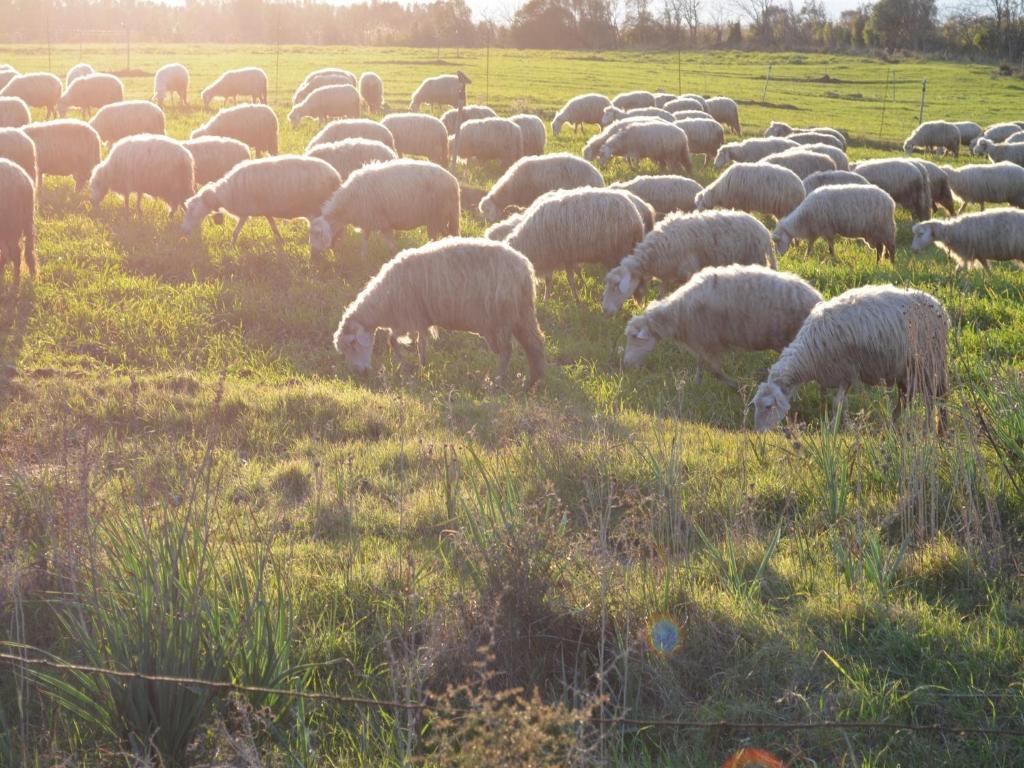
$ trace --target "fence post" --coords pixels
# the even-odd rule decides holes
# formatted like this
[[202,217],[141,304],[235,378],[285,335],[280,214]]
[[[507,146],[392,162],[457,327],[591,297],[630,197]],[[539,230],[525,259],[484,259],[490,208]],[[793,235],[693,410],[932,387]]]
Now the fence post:
[[923,113],[925,105],[925,99],[927,83],[926,79],[922,81],[921,98],[920,103],[919,120],[919,124],[923,122]]
[[490,104],[489,93],[489,73],[490,51],[491,24],[488,20],[486,31],[486,49],[485,70],[485,104]]
[[767,91],[773,67],[773,64],[769,63],[768,69],[763,90],[761,103],[764,104],[765,103]]
[[677,43],[677,87],[676,96],[682,93],[681,80],[681,46],[682,42],[681,37],[681,31]]

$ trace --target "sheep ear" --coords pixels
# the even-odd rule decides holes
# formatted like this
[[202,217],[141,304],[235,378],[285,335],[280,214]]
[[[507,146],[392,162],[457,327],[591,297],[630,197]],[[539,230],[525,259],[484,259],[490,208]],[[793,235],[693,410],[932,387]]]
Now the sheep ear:
[[628,270],[623,272],[624,273],[619,283],[618,290],[624,295],[629,295],[632,282],[632,276]]

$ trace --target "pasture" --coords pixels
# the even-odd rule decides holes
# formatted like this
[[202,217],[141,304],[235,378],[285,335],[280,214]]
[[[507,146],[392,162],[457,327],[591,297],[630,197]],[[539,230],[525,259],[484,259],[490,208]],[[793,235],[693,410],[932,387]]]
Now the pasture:
[[[330,343],[342,311],[391,253],[379,238],[362,259],[355,233],[323,258],[310,259],[305,222],[284,223],[285,248],[278,252],[266,221],[251,221],[234,247],[230,229],[205,222],[201,236],[184,239],[162,205],[147,199],[142,216],[127,216],[113,195],[94,213],[69,179],[48,179],[39,196],[37,280],[0,291],[0,653],[322,695],[306,699],[0,663],[0,765],[124,764],[134,725],[146,723],[169,762],[244,765],[524,765],[718,766],[744,746],[766,749],[791,766],[1024,765],[1024,726],[1024,373],[1024,273],[1014,263],[958,273],[938,248],[910,254],[910,219],[900,208],[896,262],[878,264],[868,247],[842,240],[832,264],[825,244],[794,247],[779,260],[829,297],[861,284],[890,282],[927,291],[943,301],[952,321],[950,427],[942,438],[923,430],[917,410],[892,424],[890,391],[855,390],[837,416],[828,393],[807,385],[794,400],[790,433],[754,434],[746,406],[775,354],[736,354],[724,366],[742,384],[739,394],[709,376],[696,383],[694,357],[665,343],[638,369],[622,369],[623,323],[640,308],[632,301],[614,318],[601,313],[602,270],[586,270],[580,305],[573,302],[563,274],[537,309],[550,368],[536,391],[523,393],[524,358],[517,348],[506,385],[491,382],[495,358],[478,337],[442,331],[425,368],[391,355],[378,337],[373,376],[352,375]],[[573,94],[646,88],[730,96],[738,100],[745,135],[760,135],[771,119],[848,131],[851,159],[893,155],[917,122],[922,79],[927,81],[925,117],[992,123],[1021,118],[1021,80],[993,77],[993,67],[801,54],[564,52],[328,48],[147,45],[132,48],[128,98],[150,98],[154,70],[176,60],[192,70],[192,107],[168,106],[168,135],[182,139],[205,119],[197,92],[226,68],[261,65],[270,76],[270,100],[281,121],[281,151],[300,153],[319,126],[286,122],[291,94],[307,72],[327,65],[380,73],[390,107],[401,110],[420,79],[461,68],[471,79],[469,102],[550,117]],[[0,47],[0,62],[62,74],[81,59],[106,72],[124,69],[121,47]],[[459,179],[486,188],[500,175],[496,166],[459,168]],[[592,130],[548,138],[548,151],[578,152]],[[642,726],[615,719],[736,722],[732,727]],[[603,169],[607,182],[632,175],[621,159]],[[332,696],[400,702],[404,707],[355,704]],[[482,234],[480,218],[464,214],[463,234]],[[398,235],[400,248],[425,242],[420,231]],[[694,177],[706,184],[714,173],[698,161]],[[813,727],[834,720],[878,726]]]

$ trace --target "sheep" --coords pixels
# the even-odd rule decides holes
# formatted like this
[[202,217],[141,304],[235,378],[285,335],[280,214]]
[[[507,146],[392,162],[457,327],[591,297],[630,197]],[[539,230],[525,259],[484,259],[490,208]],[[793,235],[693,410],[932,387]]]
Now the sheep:
[[0,66],[0,91],[13,79],[20,74],[18,71],[5,65]]
[[1001,144],[987,138],[983,137],[976,140],[972,151],[976,154],[984,154],[988,156],[991,162],[996,163],[1008,161],[1018,165],[1024,166],[1024,144]]
[[424,79],[412,96],[409,109],[413,112],[418,112],[422,104],[445,105],[456,107],[464,106],[466,102],[466,85],[471,84],[471,80],[460,71],[453,75],[442,75]]
[[654,277],[661,281],[663,294],[685,284],[705,267],[726,265],[735,263],[765,265],[773,269],[777,267],[769,231],[750,214],[734,211],[715,211],[703,213],[675,213],[665,218],[621,262],[606,274],[602,307],[606,314],[614,315],[630,296],[638,293]]
[[438,118],[429,115],[414,113],[392,113],[383,118],[382,125],[393,135],[394,147],[399,156],[410,155],[420,155],[439,165],[447,166],[449,157],[449,148],[448,133],[443,124]]
[[274,220],[304,218],[311,221],[319,215],[324,204],[341,185],[340,176],[328,163],[313,157],[286,155],[245,161],[236,166],[221,179],[205,186],[186,202],[182,230],[186,235],[192,234],[208,214],[223,210],[239,219],[230,240],[234,245],[249,217],[266,217],[278,246],[283,247],[283,240]]
[[803,180],[804,189],[806,194],[810,194],[814,190],[824,186],[856,184],[867,185],[871,183],[861,175],[851,171],[835,170],[837,171],[823,171],[812,174]]
[[846,137],[839,131],[833,128],[827,127],[794,128],[786,123],[773,121],[765,131],[763,135],[766,137],[786,137],[794,133],[827,133],[842,142],[844,150],[846,145]]
[[30,177],[34,184],[38,174],[36,151],[35,145],[25,132],[17,128],[0,128],[0,157],[10,161],[22,168]]
[[808,194],[802,203],[780,220],[771,236],[779,256],[784,254],[793,240],[806,240],[810,249],[817,238],[824,238],[828,242],[830,257],[835,262],[834,240],[838,237],[860,238],[875,249],[877,262],[887,255],[892,262],[894,258],[896,241],[895,203],[888,193],[872,185],[850,184],[824,186]]
[[815,144],[822,144],[831,146],[845,153],[846,145],[845,141],[828,132],[808,131],[795,131],[784,137],[798,144],[804,145]]
[[592,161],[597,158],[600,150],[609,139],[617,133],[632,124],[645,123],[663,124],[666,122],[657,118],[643,117],[631,117],[617,121],[606,127],[589,139],[583,149],[582,154],[585,160]]
[[633,92],[620,93],[611,100],[611,105],[621,110],[626,110],[650,107],[655,107],[656,104],[655,95],[647,91],[631,91]]
[[188,91],[190,84],[190,74],[187,68],[179,63],[171,63],[160,68],[154,76],[154,91],[153,100],[162,108],[168,94],[177,94],[181,105],[188,105]]
[[658,218],[662,218],[676,211],[688,212],[693,210],[695,205],[695,196],[703,189],[699,183],[687,177],[671,175],[659,175],[657,176],[637,176],[628,181],[612,183],[609,188],[624,189],[637,195],[653,207]]
[[65,80],[65,87],[68,87],[75,80],[84,76],[95,74],[95,71],[93,67],[87,63],[79,63],[71,68],[67,73]]
[[298,128],[301,121],[304,117],[312,117],[324,123],[330,118],[360,118],[360,94],[352,85],[345,85],[329,85],[320,87],[311,92],[304,100],[295,106],[288,114],[288,118],[293,128]]
[[292,96],[292,106],[303,101],[313,90],[328,85],[350,85],[356,88],[358,81],[354,74],[346,70],[338,68],[325,68],[308,74]]
[[197,189],[219,180],[239,164],[250,159],[250,151],[249,146],[235,139],[215,136],[209,136],[182,142],[183,146],[189,151],[193,158],[195,173],[195,182]]
[[[857,383],[895,385],[899,393],[893,414],[894,419],[898,416],[904,401],[919,393],[923,396],[930,417],[936,400],[941,401],[947,391],[947,340],[949,320],[941,304],[932,295],[916,290],[904,290],[891,285],[872,285],[852,289],[813,308],[794,339],[783,351],[753,398],[755,429],[760,432],[772,429],[784,418],[789,409],[792,396],[803,383],[816,379],[821,387],[838,389],[834,404],[838,413],[844,401],[847,389]],[[944,410],[940,404],[940,430],[945,421]]]
[[441,120],[444,125],[449,135],[454,135],[461,124],[467,120],[491,117],[498,117],[497,113],[489,106],[481,105],[466,105],[462,107],[450,109],[443,113]]
[[572,125],[578,134],[583,125],[589,124],[601,126],[601,119],[605,109],[611,105],[611,101],[605,96],[597,93],[588,93],[570,99],[556,114],[551,125],[553,135],[558,136],[563,125],[567,124]]
[[777,272],[759,265],[733,265],[704,268],[689,282],[664,299],[652,302],[642,313],[630,319],[625,330],[627,341],[622,363],[629,368],[639,365],[661,340],[674,340],[685,346],[698,360],[697,383],[704,368],[729,387],[738,388],[738,383],[723,371],[720,358],[727,350],[736,349],[747,351],[781,350],[791,343],[811,311],[822,299],[818,291],[796,274]]
[[976,213],[969,213],[946,221],[930,220],[916,224],[913,228],[912,251],[916,253],[929,245],[934,244],[946,251],[956,264],[957,271],[974,266],[977,261],[988,271],[990,260],[1008,261],[1013,260],[1024,262],[1024,212],[1005,208]]
[[499,241],[505,240],[522,220],[524,216],[524,212],[520,211],[511,214],[504,219],[489,226],[485,232],[485,238],[492,240]]
[[1024,207],[1024,168],[1010,162],[1000,162],[988,165],[970,165],[957,168],[946,166],[942,169],[946,176],[951,190],[962,202],[958,212],[962,212],[968,203],[979,203],[983,212],[987,203],[1005,203],[1019,207]]
[[929,121],[920,124],[905,141],[903,145],[903,151],[908,154],[912,154],[915,148],[919,147],[934,151],[941,149],[947,154],[958,156],[961,139],[959,129],[952,123],[945,121]]
[[331,164],[339,174],[343,182],[353,172],[366,165],[377,162],[386,162],[390,160],[399,159],[397,153],[385,144],[376,141],[364,139],[347,139],[340,142],[317,145],[305,153],[309,156],[319,158]]
[[82,121],[69,119],[25,125],[22,129],[34,143],[36,148],[38,172],[37,187],[41,189],[45,175],[70,176],[76,181],[76,191],[81,191],[89,179],[93,169],[100,162],[101,150],[101,138],[89,124]]
[[916,221],[927,219],[931,215],[932,203],[930,185],[926,169],[914,160],[894,158],[863,161],[852,165],[851,169],[861,175],[873,184],[888,192],[895,202],[908,210]]
[[960,134],[960,141],[961,145],[969,146],[974,140],[982,135],[983,130],[979,124],[969,121],[953,122]]
[[661,87],[654,92],[655,102],[654,106],[661,108],[665,104],[678,98],[676,95],[666,93]]
[[608,187],[609,191],[613,191],[626,197],[635,207],[641,218],[645,235],[651,232],[656,224],[658,219],[657,214],[653,206],[639,196],[626,189]]
[[1001,143],[1009,144],[1024,143],[1024,129],[1016,133],[1012,134],[1008,137]]
[[17,75],[8,81],[0,92],[0,96],[21,98],[29,107],[40,108],[45,108],[47,120],[57,116],[56,108],[62,93],[62,84],[59,78],[49,73],[38,72]]
[[626,157],[631,166],[644,158],[654,161],[662,170],[667,169],[677,172],[682,169],[692,173],[692,166],[686,133],[680,128],[671,123],[634,123],[613,135],[602,147],[599,153],[599,161],[604,167],[612,156]]
[[222,109],[202,126],[192,132],[190,138],[194,139],[206,136],[222,136],[236,139],[249,145],[258,156],[261,151],[275,156],[278,151],[278,134],[279,128],[276,114],[269,106],[258,104],[243,104],[234,107]]
[[845,152],[831,144],[811,143],[798,146],[801,151],[812,152],[825,155],[831,158],[835,164],[837,170],[845,171],[849,171],[849,160]]
[[672,112],[673,121],[678,121],[688,119],[711,119],[713,120],[707,112],[694,110],[678,110]]
[[751,138],[743,141],[729,143],[722,145],[715,157],[714,168],[719,171],[731,162],[738,163],[752,163],[770,155],[800,146],[794,142],[784,138]]
[[90,181],[92,207],[96,211],[110,191],[123,195],[125,214],[130,212],[130,197],[133,191],[136,195],[136,211],[141,214],[143,196],[147,194],[166,203],[172,215],[192,195],[195,186],[193,158],[189,151],[178,141],[162,136],[128,136],[114,144],[105,160],[93,169]]
[[915,161],[924,168],[929,184],[932,201],[932,210],[933,214],[941,206],[952,216],[955,212],[955,203],[948,176],[944,170],[934,163],[919,159]]
[[30,276],[35,277],[37,269],[35,254],[35,187],[32,179],[19,165],[6,159],[0,158],[0,210],[4,211],[0,219],[0,281],[2,281],[6,263],[11,262],[13,273],[13,283],[16,290],[20,280],[22,253],[21,241],[24,237],[24,260],[28,266]]
[[22,99],[15,97],[0,97],[0,127],[13,128],[19,128],[31,122],[31,114],[27,105]]
[[358,88],[360,95],[370,111],[374,113],[380,112],[383,107],[383,83],[381,78],[377,73],[367,71],[361,74],[359,80]]
[[201,95],[205,109],[209,111],[211,102],[215,98],[223,98],[225,103],[232,98],[237,102],[238,96],[247,96],[251,98],[252,104],[260,103],[267,104],[268,80],[266,73],[262,69],[253,67],[226,71],[212,83],[202,90]]
[[473,158],[481,162],[496,160],[502,169],[507,169],[523,156],[523,134],[516,122],[505,118],[484,118],[464,122],[450,141],[449,153],[454,157]]
[[525,255],[545,278],[545,299],[550,286],[551,275],[555,269],[565,269],[573,298],[578,302],[575,274],[577,265],[588,262],[614,266],[644,238],[644,226],[641,216],[631,201],[619,191],[604,189],[582,188],[548,192],[533,202],[505,242]]
[[387,127],[377,122],[366,119],[351,119],[334,121],[325,126],[307,145],[307,151],[320,144],[336,142],[351,138],[361,138],[378,141],[385,144],[392,149],[395,149],[395,140],[393,135]]
[[691,111],[706,112],[706,102],[687,97],[679,97],[657,106],[669,112],[686,111]]
[[665,110],[654,107],[637,108],[628,110],[624,110],[611,106],[605,109],[602,115],[601,122],[601,127],[607,127],[618,121],[628,118],[646,117],[653,118],[667,122],[673,122],[675,118],[672,113]]
[[802,179],[816,172],[836,170],[836,163],[826,155],[814,152],[809,152],[802,149],[792,149],[782,152],[773,154],[757,162],[761,164],[771,164],[790,169]]
[[788,214],[802,202],[805,196],[803,185],[799,177],[791,170],[774,165],[742,163],[730,167],[717,179],[695,197],[695,210],[700,211],[716,208],[727,208],[770,215],[778,219]]
[[427,226],[429,238],[460,235],[460,189],[457,179],[445,169],[433,163],[418,160],[400,159],[363,167],[352,174],[323,206],[320,216],[312,222],[310,229],[310,244],[314,255],[324,252],[349,224],[362,230],[362,254],[364,258],[368,250],[370,231],[380,231],[393,249],[393,231]]
[[528,156],[519,160],[500,177],[480,203],[479,209],[485,221],[492,223],[498,220],[508,206],[528,207],[543,194],[553,190],[583,187],[604,187],[603,177],[591,164],[580,158],[566,153],[556,153],[542,156]]
[[686,132],[690,155],[703,154],[706,162],[715,156],[724,142],[724,131],[721,125],[713,119],[689,118],[674,121],[674,125]]
[[979,138],[984,138],[994,143],[999,143],[1003,141],[1007,138],[1021,129],[1017,123],[1013,122],[1006,122],[991,125],[987,127]]
[[740,123],[738,106],[733,99],[725,97],[713,97],[706,100],[706,104],[705,111],[720,123],[729,127],[736,135],[740,135],[742,132]]
[[522,134],[523,146],[523,155],[543,155],[546,145],[546,127],[543,121],[535,115],[529,114],[518,114],[508,118],[519,127]]
[[379,327],[388,328],[392,337],[415,336],[421,364],[426,365],[427,336],[437,327],[480,334],[498,357],[497,379],[502,382],[507,374],[514,337],[526,353],[529,371],[526,385],[528,390],[544,376],[543,336],[536,320],[534,270],[529,261],[508,245],[478,238],[451,238],[400,253],[386,264],[346,309],[334,336],[334,346],[358,372],[370,371],[375,330]]
[[149,134],[164,135],[166,131],[164,111],[155,104],[145,101],[122,101],[101,107],[89,123],[97,132],[104,143],[112,145],[121,139],[132,135]]

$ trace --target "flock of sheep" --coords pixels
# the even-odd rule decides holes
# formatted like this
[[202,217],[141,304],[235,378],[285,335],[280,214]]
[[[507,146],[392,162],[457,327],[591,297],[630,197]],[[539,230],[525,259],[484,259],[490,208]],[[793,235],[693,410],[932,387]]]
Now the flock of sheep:
[[[662,340],[674,339],[689,348],[709,372],[735,387],[719,362],[726,350],[776,350],[782,353],[753,398],[756,429],[770,429],[784,419],[796,388],[813,379],[842,396],[853,383],[896,385],[898,406],[917,393],[931,411],[946,393],[947,314],[934,296],[889,285],[861,286],[825,302],[815,288],[796,275],[777,271],[777,258],[796,241],[827,240],[833,260],[836,238],[859,238],[891,261],[895,253],[897,205],[907,209],[915,221],[912,251],[937,243],[962,267],[1024,257],[1024,212],[1009,207],[985,211],[985,203],[1024,207],[1024,122],[991,126],[937,121],[921,124],[903,146],[957,155],[963,145],[992,162],[954,168],[911,157],[848,162],[846,135],[831,127],[796,128],[773,122],[762,137],[726,142],[725,131],[741,134],[738,106],[733,99],[634,91],[613,98],[588,93],[569,100],[553,119],[551,131],[597,125],[581,156],[545,152],[547,126],[535,115],[498,116],[490,107],[466,104],[467,77],[461,73],[427,78],[413,94],[409,111],[366,120],[362,114],[386,112],[380,76],[331,68],[312,72],[296,91],[288,118],[293,128],[309,117],[325,124],[302,155],[278,155],[279,124],[267,102],[267,76],[256,67],[227,72],[202,91],[204,108],[220,97],[226,105],[184,142],[166,137],[163,105],[170,95],[187,104],[190,72],[178,63],[158,71],[152,101],[125,101],[122,81],[82,64],[68,72],[65,84],[49,73],[22,74],[0,64],[0,279],[9,260],[18,282],[23,257],[34,277],[35,194],[45,175],[71,176],[80,192],[88,184],[94,208],[112,191],[123,196],[126,213],[147,194],[185,212],[180,227],[189,235],[210,215],[220,224],[226,212],[237,219],[234,240],[250,217],[265,217],[279,243],[276,219],[307,219],[312,254],[325,252],[353,226],[362,232],[364,253],[371,233],[380,233],[394,248],[393,231],[426,227],[432,243],[391,258],[348,307],[333,338],[336,347],[358,371],[370,369],[376,329],[387,329],[392,348],[415,342],[424,361],[428,335],[438,327],[481,335],[499,358],[498,376],[506,376],[514,338],[527,354],[530,387],[544,374],[544,344],[536,316],[535,274],[545,277],[545,297],[552,272],[564,270],[577,302],[576,268],[593,263],[607,268],[602,309],[611,316],[657,280],[664,295],[626,323],[625,365],[637,365]],[[488,191],[463,187],[450,170],[459,159],[498,162],[505,172]],[[599,169],[618,156],[633,166],[645,158],[663,171],[606,186]],[[459,237],[462,208],[476,208],[489,225],[484,238]],[[696,154],[722,173],[705,188],[689,177]],[[422,105],[451,108],[440,118],[419,112]],[[29,108],[46,109],[48,122],[32,122]],[[969,203],[981,204],[979,212],[956,216]],[[83,120],[65,118],[70,109],[81,110]],[[950,218],[930,218],[941,205]],[[755,215],[776,221],[772,232]]]

